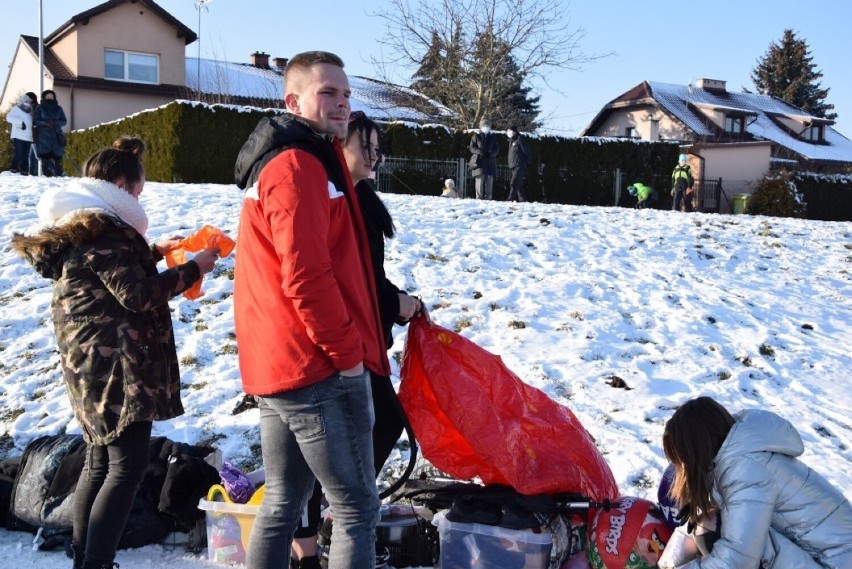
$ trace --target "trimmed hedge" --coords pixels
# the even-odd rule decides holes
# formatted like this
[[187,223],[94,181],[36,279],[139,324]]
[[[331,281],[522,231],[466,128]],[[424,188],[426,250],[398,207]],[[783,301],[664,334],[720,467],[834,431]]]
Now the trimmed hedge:
[[[662,172],[667,176],[677,161],[678,145],[673,143],[646,143],[629,140],[614,140],[590,138],[564,138],[549,136],[527,137],[532,156],[532,162],[524,181],[526,196],[533,201],[543,201],[581,205],[612,205],[613,171],[619,167],[628,180],[650,182]],[[473,131],[453,131],[441,126],[410,126],[399,122],[387,126],[384,132],[386,154],[426,159],[443,160],[460,157],[466,159],[471,155],[468,149]],[[417,194],[434,196],[442,181],[430,176],[417,176],[412,172],[406,172],[405,183]],[[498,134],[499,151],[497,163],[506,163],[508,152],[508,138]]]
[[146,142],[147,149],[144,159],[146,179],[154,181],[192,183],[234,183],[234,161],[244,142],[262,117],[274,114],[273,110],[262,111],[254,108],[225,105],[211,105],[179,101],[152,110],[132,115],[126,118],[69,134],[66,151],[81,167],[86,158],[101,148],[111,146],[112,142],[123,135],[137,135]]
[[7,170],[10,168],[13,155],[13,146],[11,140],[11,124],[5,120],[9,111],[7,111],[0,113],[0,170]]
[[[232,183],[234,162],[241,146],[262,117],[274,114],[281,110],[176,101],[159,108],[133,115],[121,120],[70,133],[66,150],[71,158],[79,164],[95,151],[109,145],[121,135],[135,135],[144,139],[148,147],[145,159],[146,178],[153,181]],[[677,159],[678,146],[671,143],[648,143],[544,136],[527,138],[534,158],[524,182],[530,200],[541,200],[544,192],[549,202],[597,205],[612,205],[612,179],[602,174],[620,167],[629,180],[650,180],[657,170],[668,172]],[[440,125],[422,126],[392,122],[384,127],[384,150],[389,155],[438,160],[469,157],[470,131],[454,131]],[[415,194],[434,195],[441,182],[412,168],[405,176],[406,183]],[[498,135],[500,147],[499,162],[504,164],[508,151],[508,138]]]
[[802,194],[806,203],[806,210],[805,217],[809,219],[831,221],[852,221],[852,175],[831,174],[822,174],[803,172],[796,172],[791,177],[798,193]]
[[[121,120],[70,133],[66,150],[76,163],[82,164],[86,157],[123,135],[138,135],[146,141],[148,148],[145,159],[146,178],[153,181],[233,184],[233,166],[241,146],[262,117],[282,112],[282,110],[176,101],[159,108],[135,114]],[[524,182],[528,200],[580,205],[612,205],[613,172],[619,167],[627,184],[640,181],[653,185],[656,180],[667,180],[680,152],[676,143],[651,143],[624,139],[568,138],[549,136],[529,136],[528,141],[533,157]],[[439,125],[422,126],[396,122],[384,126],[384,150],[387,155],[433,160],[468,159],[472,131],[455,131]],[[852,220],[852,177],[796,173],[792,179],[807,202],[807,218],[844,221]],[[413,165],[394,174],[406,183],[404,191],[422,195],[436,195],[444,179]],[[505,164],[508,150],[508,137],[497,134],[500,151],[497,164]],[[7,135],[0,144],[0,164],[8,164],[11,147]],[[665,207],[668,187],[656,187],[661,200],[657,207]],[[65,163],[66,172],[76,171],[70,163]],[[621,203],[633,204],[625,193]],[[495,197],[503,190],[495,186]]]

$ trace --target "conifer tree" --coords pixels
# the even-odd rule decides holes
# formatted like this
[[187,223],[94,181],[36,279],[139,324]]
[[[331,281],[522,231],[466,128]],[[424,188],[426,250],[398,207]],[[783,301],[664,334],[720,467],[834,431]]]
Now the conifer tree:
[[804,40],[797,38],[793,30],[786,29],[781,40],[771,44],[766,54],[757,61],[757,65],[753,70],[751,76],[755,86],[760,93],[775,96],[818,117],[833,119],[838,116],[831,112],[835,105],[825,103],[829,89],[822,89],[819,82],[823,75],[821,71],[817,70],[807,44]]
[[533,95],[535,79],[546,83],[545,72],[557,69],[576,69],[579,64],[598,59],[579,52],[579,42],[585,32],[581,29],[571,29],[567,22],[567,0],[389,0],[388,7],[376,13],[388,23],[388,32],[379,42],[390,48],[385,61],[376,61],[378,67],[400,64],[416,68],[411,87],[440,102],[455,113],[455,119],[446,123],[459,128],[476,128],[483,117],[491,118],[495,129],[502,129],[512,123],[521,130],[534,130],[539,112],[539,98]]

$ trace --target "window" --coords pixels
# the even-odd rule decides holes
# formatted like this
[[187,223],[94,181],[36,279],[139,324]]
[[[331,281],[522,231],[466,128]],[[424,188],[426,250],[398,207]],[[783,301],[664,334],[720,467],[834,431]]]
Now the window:
[[627,127],[626,132],[626,137],[631,138],[640,138],[640,136],[636,128],[637,127]]
[[822,125],[811,125],[803,132],[803,136],[806,140],[814,142],[822,141],[824,132]]
[[154,55],[114,50],[104,50],[104,78],[109,79],[123,81],[146,83],[158,83],[158,56]]
[[725,120],[725,131],[732,134],[740,134],[743,132],[744,118],[741,116],[727,116]]

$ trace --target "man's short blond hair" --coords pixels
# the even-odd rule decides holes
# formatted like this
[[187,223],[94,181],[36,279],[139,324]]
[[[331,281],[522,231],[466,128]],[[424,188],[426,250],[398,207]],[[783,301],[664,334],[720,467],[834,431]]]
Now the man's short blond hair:
[[289,60],[285,69],[285,95],[295,92],[290,87],[297,87],[298,83],[298,77],[315,65],[322,64],[329,64],[344,68],[344,64],[341,58],[335,54],[323,51],[310,51],[297,54]]

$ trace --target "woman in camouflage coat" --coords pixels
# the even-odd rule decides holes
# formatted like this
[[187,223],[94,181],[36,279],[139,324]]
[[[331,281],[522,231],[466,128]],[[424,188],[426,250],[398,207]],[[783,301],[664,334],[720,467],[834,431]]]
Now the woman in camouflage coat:
[[94,569],[112,568],[117,544],[148,461],[148,444],[153,420],[169,419],[184,413],[180,398],[179,370],[168,300],[186,289],[213,268],[217,251],[204,251],[185,264],[158,273],[156,264],[180,236],[149,246],[144,236],[149,221],[138,199],[145,182],[141,160],[144,144],[140,139],[122,138],[113,147],[94,154],[83,167],[87,177],[48,190],[37,205],[40,225],[12,238],[13,247],[43,276],[54,281],[52,315],[71,406],[88,445],[87,459],[75,492],[73,546],[75,568]]

